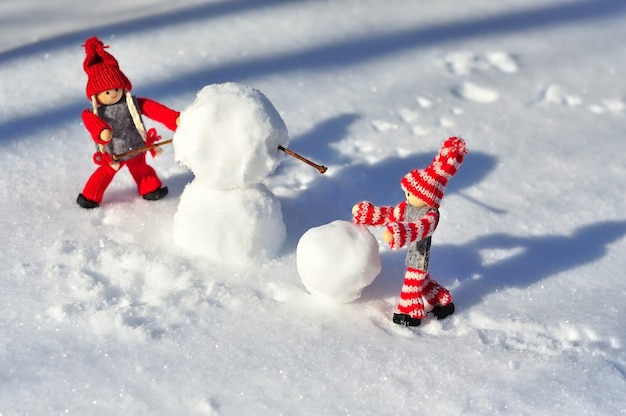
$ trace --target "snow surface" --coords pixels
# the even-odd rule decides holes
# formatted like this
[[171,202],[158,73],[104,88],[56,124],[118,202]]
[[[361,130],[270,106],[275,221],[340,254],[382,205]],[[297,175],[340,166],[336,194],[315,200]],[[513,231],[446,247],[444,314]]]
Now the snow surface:
[[[2,255],[0,259],[0,415],[134,415],[417,414],[424,412],[441,415],[545,414],[610,415],[626,413],[626,331],[623,324],[626,306],[626,171],[624,136],[626,129],[626,2],[619,0],[406,1],[402,0],[286,1],[114,1],[93,3],[65,0],[46,2],[0,2],[0,178]],[[151,162],[171,192],[166,199],[152,203],[137,197],[132,179],[123,171],[114,179],[99,210],[81,210],[74,201],[92,171],[93,145],[80,121],[80,112],[90,104],[84,99],[83,41],[94,33],[108,43],[137,93],[178,109],[186,108],[204,85],[242,81],[267,95],[290,130],[290,148],[330,168],[324,175],[290,157],[263,183],[281,202],[287,238],[276,258],[261,264],[221,265],[191,256],[173,244],[173,221],[184,187],[195,179],[190,170],[175,161],[172,146]],[[390,205],[403,197],[397,181],[410,169],[428,164],[442,140],[455,134],[465,137],[470,153],[448,186],[431,255],[432,276],[452,290],[458,312],[444,321],[426,321],[417,329],[402,328],[389,321],[400,290],[405,254],[381,248],[382,272],[355,303],[336,305],[307,293],[297,273],[295,251],[298,240],[308,229],[337,220],[349,220],[351,205],[363,199]]]

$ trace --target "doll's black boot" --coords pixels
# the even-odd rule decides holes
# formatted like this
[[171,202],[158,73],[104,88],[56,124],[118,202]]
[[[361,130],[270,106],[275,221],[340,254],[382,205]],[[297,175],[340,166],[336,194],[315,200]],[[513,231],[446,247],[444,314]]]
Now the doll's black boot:
[[448,305],[444,306],[436,306],[432,309],[431,313],[439,320],[443,319],[450,315],[454,313],[455,309],[454,303],[449,303]]
[[79,205],[83,208],[87,209],[91,209],[99,207],[99,204],[84,197],[83,193],[79,194],[76,201],[78,205]]
[[166,187],[162,187],[152,192],[142,195],[143,199],[153,201],[159,200],[168,194],[168,188]]
[[420,325],[421,321],[420,319],[411,317],[407,314],[400,314],[394,313],[393,316],[393,322],[396,324],[406,326],[416,327]]

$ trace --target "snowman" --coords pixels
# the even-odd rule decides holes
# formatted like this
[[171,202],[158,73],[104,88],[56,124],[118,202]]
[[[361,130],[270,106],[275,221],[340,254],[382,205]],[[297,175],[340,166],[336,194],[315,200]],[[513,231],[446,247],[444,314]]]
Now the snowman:
[[184,188],[173,222],[173,235],[175,244],[192,255],[205,258],[215,263],[237,266],[254,262],[270,260],[278,254],[286,238],[286,232],[280,201],[262,182],[274,171],[284,158],[284,153],[279,150],[279,146],[287,146],[289,138],[286,125],[270,101],[260,91],[240,83],[226,83],[206,86],[198,92],[194,101],[181,112],[179,126],[173,137],[175,159],[192,170],[196,178]]

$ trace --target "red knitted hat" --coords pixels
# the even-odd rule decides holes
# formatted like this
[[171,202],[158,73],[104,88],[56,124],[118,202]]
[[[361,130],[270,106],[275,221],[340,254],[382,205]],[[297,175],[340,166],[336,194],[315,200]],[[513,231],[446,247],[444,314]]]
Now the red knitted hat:
[[430,166],[424,169],[416,169],[411,171],[404,176],[401,181],[401,187],[405,192],[409,192],[422,200],[429,206],[438,207],[444,194],[444,189],[448,181],[457,171],[467,151],[464,140],[456,137],[451,137],[444,142],[441,147],[438,154],[434,159]]
[[106,47],[97,37],[93,37],[86,40],[84,47],[86,54],[83,66],[88,78],[86,89],[86,94],[89,100],[93,96],[110,89],[121,88],[125,89],[129,91],[132,89],[132,84],[120,69],[117,60],[110,54],[104,50]]

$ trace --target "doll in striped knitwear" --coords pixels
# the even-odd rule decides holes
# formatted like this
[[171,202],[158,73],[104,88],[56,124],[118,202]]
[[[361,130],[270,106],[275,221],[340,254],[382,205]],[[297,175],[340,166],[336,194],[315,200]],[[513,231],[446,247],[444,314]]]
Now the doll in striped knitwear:
[[408,245],[406,260],[406,271],[397,311],[393,316],[393,323],[408,326],[419,326],[425,314],[424,301],[433,307],[432,314],[438,319],[442,319],[455,312],[450,292],[431,278],[428,269],[431,237],[437,226],[439,218],[439,208],[447,182],[456,172],[467,152],[464,141],[453,136],[445,141],[430,166],[424,169],[415,169],[406,174],[401,181],[401,186],[406,194],[406,200],[395,206],[386,206],[376,207],[372,203],[365,201],[355,205],[352,210],[354,223],[375,226],[387,226],[381,238],[393,249],[398,249]]

